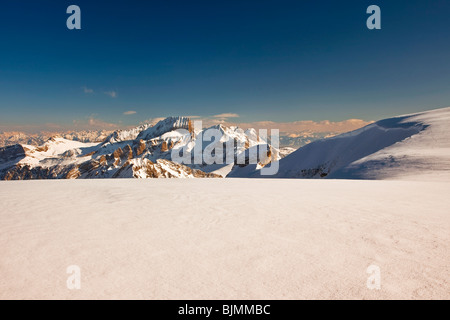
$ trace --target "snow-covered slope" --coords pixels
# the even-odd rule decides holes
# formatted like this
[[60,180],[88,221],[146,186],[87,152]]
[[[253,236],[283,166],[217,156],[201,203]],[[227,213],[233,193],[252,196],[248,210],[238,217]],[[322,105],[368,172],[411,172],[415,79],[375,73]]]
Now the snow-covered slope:
[[[323,178],[356,179],[441,179],[450,180],[450,108],[436,110],[382,120],[355,131],[330,138],[316,141],[296,151],[280,161],[279,173],[272,178]],[[240,170],[236,170],[229,176],[238,177],[261,177],[259,171],[253,167],[247,167]]]

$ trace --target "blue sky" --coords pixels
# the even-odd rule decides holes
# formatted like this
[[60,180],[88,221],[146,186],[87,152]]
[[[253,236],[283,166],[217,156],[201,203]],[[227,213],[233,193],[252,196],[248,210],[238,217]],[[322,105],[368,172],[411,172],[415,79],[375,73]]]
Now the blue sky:
[[[3,2],[0,9],[0,125],[45,127],[46,122],[66,125],[94,118],[109,123],[132,125],[149,118],[177,115],[211,116],[223,113],[239,114],[238,122],[264,121],[325,120],[338,121],[351,118],[374,120],[400,114],[450,106],[450,1],[381,1],[377,0],[331,1],[248,1],[244,0],[212,1],[141,1],[32,0]],[[66,25],[66,8],[73,3],[81,7],[82,14],[82,30],[67,30]],[[372,4],[380,5],[382,13],[382,30],[367,30],[366,25],[366,8]],[[137,111],[130,115],[123,115],[127,111]]]

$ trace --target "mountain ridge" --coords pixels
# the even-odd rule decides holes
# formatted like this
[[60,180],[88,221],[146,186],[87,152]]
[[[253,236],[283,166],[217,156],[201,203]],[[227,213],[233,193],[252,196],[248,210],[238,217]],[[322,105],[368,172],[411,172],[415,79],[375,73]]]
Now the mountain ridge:
[[[0,148],[0,180],[56,179],[84,179],[107,178],[223,178],[232,168],[226,164],[220,165],[208,165],[208,155],[202,155],[202,162],[193,164],[189,163],[181,164],[173,161],[172,156],[173,150],[191,153],[196,149],[196,145],[201,142],[202,146],[201,150],[205,150],[208,144],[214,144],[232,142],[234,146],[233,155],[235,160],[248,149],[260,145],[267,146],[275,155],[277,161],[280,156],[278,150],[271,147],[264,141],[260,140],[254,129],[245,131],[236,127],[212,127],[212,129],[220,129],[222,134],[220,141],[214,141],[205,145],[202,135],[207,129],[194,132],[194,127],[190,119],[186,117],[169,117],[153,125],[146,124],[127,130],[118,130],[111,133],[100,143],[85,143],[66,139],[59,137],[52,137],[40,146],[21,144]],[[267,159],[262,159],[261,162],[268,163]]]

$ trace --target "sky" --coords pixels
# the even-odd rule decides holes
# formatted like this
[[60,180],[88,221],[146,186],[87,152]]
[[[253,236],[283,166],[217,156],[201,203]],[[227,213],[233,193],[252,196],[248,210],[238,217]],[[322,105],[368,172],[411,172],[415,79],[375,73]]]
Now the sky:
[[[231,121],[242,123],[269,121],[277,122],[361,119],[368,121],[404,114],[450,106],[450,2],[439,0],[430,1],[362,0],[340,1],[226,0],[205,1],[79,0],[24,0],[2,2],[0,10],[0,131],[13,130],[31,131],[79,127],[106,128],[135,125],[154,118],[180,115],[206,117]],[[373,3],[381,8],[381,30],[370,30],[366,27],[367,7]],[[81,8],[81,30],[70,30],[66,27],[67,7],[74,4]]]

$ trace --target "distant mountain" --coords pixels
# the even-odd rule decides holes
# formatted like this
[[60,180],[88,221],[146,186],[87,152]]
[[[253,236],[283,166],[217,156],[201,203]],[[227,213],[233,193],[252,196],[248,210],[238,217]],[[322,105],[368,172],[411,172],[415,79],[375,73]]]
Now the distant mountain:
[[[202,129],[196,131],[190,119],[185,117],[171,117],[161,121],[154,125],[144,125],[128,130],[119,130],[108,134],[102,142],[83,142],[71,140],[60,137],[52,137],[40,146],[21,144],[0,148],[0,180],[53,179],[133,178],[171,178],[224,177],[236,166],[241,158],[243,162],[238,166],[245,166],[252,161],[259,162],[261,167],[267,164],[273,159],[277,160],[281,158],[279,150],[271,147],[267,142],[259,138],[255,130],[251,129],[245,131],[236,127],[227,127],[220,125],[209,128],[221,134],[220,140],[211,142],[204,141],[201,145],[200,150],[205,150],[207,146],[214,146],[220,144],[224,146],[233,146],[230,150],[232,158],[232,164],[212,164],[206,152],[198,163],[180,164],[172,160],[172,150],[176,151],[181,155],[187,154],[191,159],[195,159],[195,152],[200,145],[200,139],[206,131]],[[259,148],[265,148],[267,155],[262,159],[253,159]],[[216,155],[210,154],[211,159]],[[225,149],[224,158],[227,153]]]
[[107,131],[104,130],[100,131],[79,131],[60,133],[48,133],[32,134],[28,134],[21,132],[8,132],[0,133],[0,147],[4,147],[13,145],[18,144],[22,144],[35,146],[39,146],[43,144],[51,138],[56,137],[64,138],[64,139],[82,142],[100,142],[106,139],[107,136],[114,132],[112,131]]
[[317,140],[335,136],[339,133],[331,132],[311,132],[305,131],[307,132],[296,133],[298,134],[280,135],[280,141],[279,143],[280,147],[289,147],[295,149],[297,149]]
[[[450,180],[450,108],[436,110],[382,120],[355,131],[330,138],[315,141],[303,147],[279,161],[279,171],[277,175],[265,178],[292,178],[363,179],[400,179],[405,178],[412,179],[421,178]],[[235,169],[228,177],[261,177],[259,169],[251,165],[244,168]]]
[[284,158],[290,154],[296,151],[296,149],[295,148],[287,147],[282,147],[279,149],[280,155],[281,156],[279,157]]

